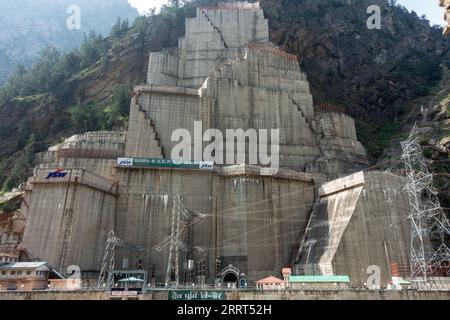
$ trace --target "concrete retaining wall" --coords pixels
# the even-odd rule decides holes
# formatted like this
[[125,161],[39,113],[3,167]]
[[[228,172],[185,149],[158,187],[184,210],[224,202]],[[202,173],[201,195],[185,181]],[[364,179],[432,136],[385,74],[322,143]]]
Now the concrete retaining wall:
[[320,198],[315,207],[311,220],[310,229],[306,235],[301,257],[301,269],[305,274],[328,275],[349,275],[353,286],[363,286],[369,277],[367,271],[369,266],[379,266],[381,273],[381,286],[386,286],[391,277],[390,267],[391,261],[401,265],[408,265],[409,259],[409,241],[410,227],[408,218],[409,210],[408,196],[403,190],[405,181],[402,177],[386,172],[362,172],[327,183],[319,189]]
[[[272,273],[278,273],[284,265],[288,263],[294,247],[303,233],[311,211],[314,198],[314,185],[311,178],[294,177],[294,179],[254,175],[237,175],[232,172],[219,175],[213,172],[177,170],[139,169],[117,169],[120,180],[120,195],[118,204],[116,229],[118,236],[130,242],[143,245],[146,249],[143,264],[150,270],[155,265],[157,282],[164,283],[168,257],[168,249],[159,252],[154,248],[170,236],[174,196],[179,193],[183,199],[184,204],[192,211],[204,214],[204,218],[193,224],[193,257],[195,263],[205,261],[207,269],[206,276],[210,283],[214,283],[216,257],[221,257],[223,268],[231,264],[247,275],[250,281],[254,281]],[[135,258],[132,252],[119,252],[118,261],[126,256],[134,264]],[[181,241],[186,233],[181,234]]]
[[[450,291],[372,291],[366,290],[364,291],[286,291],[281,292],[235,291],[227,292],[227,300],[442,300],[446,301],[450,300]],[[92,291],[90,292],[0,292],[0,300],[109,300],[111,297],[109,293],[101,291]],[[167,291],[155,291],[139,297],[140,300],[168,300],[168,295]]]
[[82,271],[99,271],[106,242],[107,235],[114,227],[116,201],[115,190],[116,186],[113,182],[92,174],[86,173],[80,176],[79,180],[75,181],[76,169],[73,176],[68,176],[60,181],[50,181],[37,177],[32,190],[27,192],[26,200],[29,205],[26,209],[27,221],[23,240],[23,244],[34,258],[47,262],[64,274],[69,265],[78,265]]

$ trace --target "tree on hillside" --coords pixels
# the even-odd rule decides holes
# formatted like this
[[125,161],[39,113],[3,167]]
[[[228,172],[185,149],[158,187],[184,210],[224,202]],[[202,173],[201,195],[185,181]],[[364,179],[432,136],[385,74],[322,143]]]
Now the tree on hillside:
[[34,134],[31,134],[29,138],[28,142],[24,150],[16,161],[10,173],[10,174],[6,180],[3,185],[3,191],[9,191],[18,186],[22,183],[26,181],[29,172],[33,164],[34,154],[34,149],[36,141],[36,138]]

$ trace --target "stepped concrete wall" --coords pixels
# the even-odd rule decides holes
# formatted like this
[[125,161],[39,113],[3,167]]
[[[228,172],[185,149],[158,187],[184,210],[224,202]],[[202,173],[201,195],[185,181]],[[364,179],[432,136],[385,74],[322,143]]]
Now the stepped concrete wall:
[[84,272],[99,271],[108,232],[114,229],[117,184],[102,177],[89,173],[83,169],[67,170],[68,174],[66,177],[49,180],[45,179],[50,170],[37,170],[35,176],[28,182],[33,186],[26,197],[28,205],[25,213],[28,217],[23,240],[23,244],[34,258],[46,261],[59,271],[65,273],[68,266],[77,264]]
[[330,182],[322,186],[319,190],[320,199],[316,203],[311,219],[309,228],[304,238],[299,267],[299,273],[322,275],[349,275],[353,286],[363,286],[369,276],[367,272],[368,266],[377,265],[381,271],[381,284],[386,286],[391,277],[391,261],[401,265],[409,265],[409,249],[410,227],[408,218],[409,208],[408,196],[403,190],[405,182],[402,177],[386,172],[362,172]]
[[[157,88],[147,87],[136,99],[138,105],[133,104],[131,109],[129,130],[127,139],[126,156],[137,157],[142,156],[155,157],[159,158],[158,154],[160,145],[166,152],[167,158],[171,158],[171,152],[173,147],[179,143],[179,141],[172,141],[172,133],[178,129],[185,129],[192,133],[192,138],[194,138],[194,121],[202,120],[204,111],[201,106],[197,90],[196,95],[189,93],[189,95],[179,94],[175,90],[172,94],[156,91]],[[155,134],[159,140],[159,146],[155,144]]]
[[[186,35],[180,38],[178,48],[168,49],[162,52],[150,53],[146,86],[136,88],[139,93],[135,103],[146,113],[146,120],[135,116],[136,108],[132,106],[129,142],[134,146],[127,149],[127,156],[143,155],[152,150],[147,139],[155,131],[164,157],[170,157],[172,149],[178,142],[171,141],[171,133],[177,129],[187,129],[194,138],[193,121],[201,121],[205,130],[212,128],[224,131],[228,129],[280,129],[280,166],[292,169],[324,174],[324,180],[336,178],[362,168],[368,165],[366,151],[357,140],[353,119],[345,115],[335,114],[315,114],[307,76],[301,71],[296,57],[280,50],[270,43],[267,22],[258,4],[243,2],[198,8],[196,17],[186,19]],[[227,154],[235,151],[215,150]],[[250,164],[246,150],[246,163]],[[152,125],[146,124],[150,118]]]
[[[306,75],[301,72],[297,57],[280,50],[269,42],[267,21],[257,3],[238,2],[197,9],[197,17],[186,19],[186,35],[179,39],[178,47],[150,55],[146,84],[137,87],[131,102],[128,133],[89,133],[71,138],[41,155],[33,177],[28,183],[26,196],[28,224],[25,233],[24,244],[32,254],[49,262],[63,273],[69,264],[79,265],[83,271],[95,273],[99,271],[108,232],[114,229],[118,237],[145,248],[142,264],[149,273],[155,270],[155,282],[164,283],[168,264],[167,240],[171,233],[174,197],[179,193],[185,206],[194,212],[192,224],[179,235],[189,248],[180,254],[180,280],[185,280],[184,264],[189,256],[194,260],[195,270],[187,278],[201,281],[202,276],[209,284],[222,274],[216,272],[216,260],[220,261],[219,270],[231,266],[246,274],[250,282],[277,273],[294,259],[310,218],[319,183],[354,171],[367,164],[365,149],[357,142],[353,119],[341,114],[316,112]],[[203,132],[213,127],[225,133],[226,129],[280,129],[280,169],[277,173],[258,166],[249,166],[248,156],[245,164],[230,166],[217,165],[213,171],[117,167],[116,157],[171,158],[173,149],[180,141],[172,141],[172,132],[185,128],[195,140],[194,121],[202,122]],[[317,217],[307,235],[325,243],[317,248],[328,254],[323,261],[320,251],[311,252],[312,260],[306,264],[316,265],[325,273],[349,271],[360,281],[358,270],[347,267],[339,258],[349,255],[341,241],[363,241],[377,250],[381,236],[377,233],[373,241],[361,237],[355,217],[364,216],[369,220],[372,208],[365,208],[364,186],[369,187],[371,181],[346,192],[338,188],[337,196],[322,196],[315,208]],[[117,248],[116,264],[120,265],[125,257],[133,267],[137,264],[135,253]],[[69,170],[74,173],[65,178],[45,179],[45,175],[57,168]],[[389,201],[389,206],[397,216],[404,215],[404,206]],[[399,181],[386,179],[386,188],[397,187]],[[328,201],[332,201],[338,208],[328,211]],[[230,154],[236,151],[218,149],[216,153]],[[378,233],[386,232],[390,227],[383,224]],[[380,213],[385,202],[377,197]],[[368,257],[362,256],[361,263],[372,262]],[[393,260],[398,251],[392,250]],[[331,238],[333,245],[326,245]],[[389,244],[396,239],[388,238]]]
[[[230,128],[254,129],[258,130],[263,129],[267,130],[280,129],[280,166],[303,171],[307,163],[312,161],[318,156],[320,151],[310,123],[313,115],[312,100],[307,82],[298,79],[302,78],[298,64],[283,57],[272,55],[266,56],[247,48],[247,53],[244,59],[240,59],[225,65],[210,76],[204,90],[205,96],[210,97],[212,112],[204,125],[224,131]],[[271,70],[279,70],[270,76]],[[289,81],[291,82],[290,87],[286,88]],[[293,78],[285,79],[286,75]],[[293,69],[296,73],[290,73]]]
[[264,43],[269,42],[268,20],[264,18],[264,14],[260,7],[258,6],[250,9],[244,9],[237,7],[230,9],[219,10],[215,9],[201,8],[197,8],[197,16],[201,16],[202,14],[208,18],[214,26],[221,31],[224,41],[228,47],[235,48],[243,47],[245,45],[249,42],[260,42]]
[[323,182],[346,176],[349,173],[364,169],[368,167],[369,163],[367,156],[367,152],[363,146],[357,139],[355,124],[352,118],[341,112],[328,110],[325,112],[316,110],[315,115],[315,120],[317,124],[319,136],[319,147],[321,151],[320,156],[307,165],[307,172],[325,173],[325,178]]
[[62,143],[49,148],[47,152],[41,153],[37,155],[36,160],[38,164],[35,169],[74,168],[82,168],[87,170],[92,173],[110,178],[114,178],[114,168],[118,157],[124,156],[125,152],[126,132],[90,132],[85,134],[75,135],[67,139]]
[[[221,257],[224,268],[231,264],[247,275],[251,282],[271,273],[277,273],[289,260],[299,237],[304,231],[314,200],[314,186],[312,177],[304,174],[298,175],[282,172],[279,177],[261,177],[259,169],[236,166],[222,169],[216,172],[206,172],[179,170],[137,169],[118,169],[120,190],[120,195],[118,205],[116,230],[118,236],[132,243],[138,243],[147,248],[143,263],[150,269],[155,264],[157,282],[164,283],[166,274],[168,247],[160,252],[154,249],[166,240],[171,233],[171,225],[174,196],[177,192],[181,194],[184,203],[190,210],[204,214],[203,218],[194,217],[197,222],[193,224],[193,241],[191,246],[194,262],[206,262],[208,283],[213,283],[216,276],[215,267],[217,257]],[[133,253],[121,252],[118,259],[128,258],[130,262],[135,263]]]
[[163,158],[163,150],[159,140],[153,120],[149,117],[147,111],[140,108],[140,106],[133,101],[130,108],[130,117],[129,115],[130,122],[136,124],[131,127],[128,136],[125,152],[126,155],[132,155],[136,157],[159,158]]

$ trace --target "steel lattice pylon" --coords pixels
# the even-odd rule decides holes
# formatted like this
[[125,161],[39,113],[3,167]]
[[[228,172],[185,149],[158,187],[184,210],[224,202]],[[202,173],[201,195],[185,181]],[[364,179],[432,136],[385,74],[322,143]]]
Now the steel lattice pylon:
[[422,148],[419,142],[419,134],[416,126],[414,126],[407,141],[401,143],[403,152],[402,157],[405,164],[407,179],[406,191],[408,192],[410,204],[411,236],[411,275],[415,277],[422,276],[426,279],[428,275],[432,275],[438,270],[445,269],[447,276],[449,272],[448,264],[450,261],[450,250],[445,243],[445,236],[450,234],[450,224],[441,207],[437,194],[433,188],[433,176],[427,165],[427,161],[423,155]]
[[173,196],[173,202],[171,224],[171,231],[168,237],[154,247],[154,251],[161,252],[168,251],[168,260],[165,283],[166,287],[178,287],[180,283],[180,254],[182,251],[187,263],[187,259],[192,259],[192,252],[193,248],[192,237],[192,227],[202,221],[205,217],[205,215],[191,210],[184,204],[181,196],[178,193]]
[[170,244],[165,284],[166,288],[172,281],[176,288],[179,284],[179,249],[184,247],[184,243],[179,239],[180,234],[181,222],[181,209],[180,204],[181,200],[179,195],[177,194],[174,200],[172,214],[172,220],[170,240]]
[[101,289],[104,285],[108,285],[110,287],[112,272],[114,270],[115,258],[115,250],[116,246],[117,246],[135,251],[138,253],[138,260],[144,249],[140,246],[136,246],[132,245],[125,241],[116,237],[114,231],[111,231],[108,235],[105,251],[102,261],[102,265],[99,277],[97,284],[97,288]]

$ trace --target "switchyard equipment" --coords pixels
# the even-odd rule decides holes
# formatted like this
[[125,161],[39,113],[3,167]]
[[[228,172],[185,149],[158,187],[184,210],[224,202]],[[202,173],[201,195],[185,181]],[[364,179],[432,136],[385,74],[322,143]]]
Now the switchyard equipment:
[[[108,235],[105,251],[102,262],[102,266],[97,284],[97,288],[100,289],[105,288],[109,290],[114,287],[115,280],[115,276],[125,275],[127,279],[135,275],[141,276],[141,278],[135,278],[143,281],[142,291],[146,291],[147,287],[147,272],[142,269],[141,260],[142,262],[142,253],[145,249],[141,246],[133,245],[115,236],[114,231],[111,231]],[[138,270],[115,270],[115,250],[117,246],[137,252]],[[128,269],[126,265],[123,269]]]

